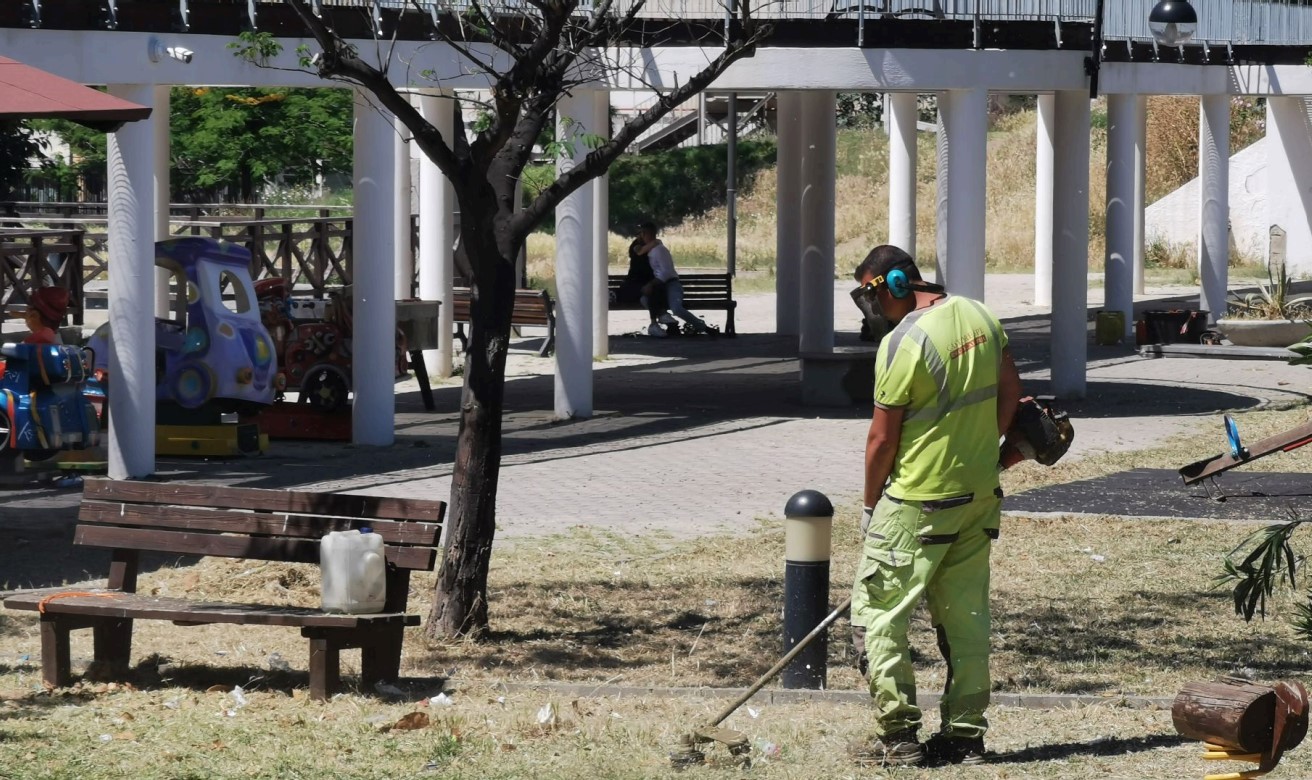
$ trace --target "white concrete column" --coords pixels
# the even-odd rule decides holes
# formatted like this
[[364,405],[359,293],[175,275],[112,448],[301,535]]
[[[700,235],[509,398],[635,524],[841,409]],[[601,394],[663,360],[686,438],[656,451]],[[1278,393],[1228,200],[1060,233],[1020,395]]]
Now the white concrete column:
[[914,258],[916,254],[917,135],[918,106],[916,93],[885,93],[885,124],[889,131],[889,220],[888,243],[901,248]]
[[944,91],[939,97],[938,182],[938,281],[950,292],[983,301],[984,296],[987,135],[988,115],[988,92],[982,89]]
[[1037,99],[1035,224],[1034,275],[1034,305],[1050,307],[1052,303],[1053,225],[1053,192],[1055,108],[1055,94],[1039,94]]
[[1137,109],[1139,104],[1136,94],[1112,94],[1108,96],[1108,137],[1106,169],[1104,309],[1123,313],[1126,338],[1133,333],[1134,219],[1136,177],[1134,173],[1136,159],[1135,144],[1135,128],[1138,123]]
[[1199,136],[1199,189],[1200,221],[1198,247],[1198,257],[1200,281],[1200,309],[1208,311],[1209,325],[1225,314],[1228,279],[1229,245],[1229,195],[1230,95],[1206,95],[1201,98]]
[[400,119],[393,117],[394,133],[391,143],[392,148],[395,186],[392,193],[393,205],[393,223],[395,252],[394,285],[394,296],[397,301],[412,298],[412,281],[414,277],[414,259],[411,222],[412,204],[411,157],[409,140],[411,132]]
[[[555,414],[562,419],[591,416],[593,408],[592,365],[593,356],[592,283],[594,260],[592,246],[594,238],[593,187],[584,184],[556,207],[556,238],[555,257],[557,289],[555,390]],[[557,103],[557,138],[572,136],[574,130],[563,120],[571,118],[580,132],[592,132],[595,124],[593,91],[575,88],[572,95],[565,96]],[[559,157],[556,165],[558,174],[563,174],[578,165],[589,151],[586,145],[575,142],[573,157]]]
[[[1312,139],[1307,130],[1307,110],[1304,96],[1278,97],[1267,98],[1266,146],[1266,222],[1268,226],[1279,226],[1286,234],[1286,266],[1290,274],[1305,278],[1312,274],[1312,213],[1304,204],[1309,184],[1312,180]],[[1269,234],[1262,242],[1266,263],[1270,262]]]
[[801,259],[800,272],[799,351],[804,352],[832,352],[834,343],[836,94],[831,91],[807,91],[802,98],[802,136],[800,213],[801,217],[800,234]]
[[795,335],[799,334],[801,254],[801,223],[800,212],[802,140],[801,123],[803,93],[795,91],[779,91],[777,95],[776,123],[777,127],[776,244],[776,333],[782,335]]
[[353,443],[386,447],[394,441],[396,308],[394,303],[395,269],[397,252],[394,221],[396,180],[395,163],[396,132],[392,116],[373,104],[365,91],[354,88],[354,201],[352,282],[353,286]]
[[1088,242],[1090,101],[1086,91],[1059,91],[1055,97],[1055,147],[1063,151],[1054,161],[1053,293],[1050,342],[1052,391],[1061,398],[1082,398],[1086,390],[1086,368],[1088,344],[1087,304],[1088,294]]
[[[593,355],[597,358],[607,358],[609,345],[608,328],[609,299],[608,280],[609,260],[608,237],[609,212],[608,207],[609,178],[603,174],[592,181],[593,195],[593,274],[592,285]],[[591,131],[608,140],[610,136],[610,93],[599,89],[594,95],[593,113],[590,127]]]
[[[419,259],[419,291],[420,299],[442,301],[439,311],[438,349],[424,351],[425,368],[433,375],[444,379],[453,374],[453,316],[452,305],[454,226],[455,197],[451,183],[435,164],[423,155],[419,162],[420,190],[419,228],[420,232]],[[419,94],[419,109],[424,118],[434,126],[450,145],[452,136],[454,109],[451,95],[435,90],[425,90]]]
[[1133,174],[1135,178],[1135,199],[1132,212],[1134,225],[1133,292],[1136,296],[1144,294],[1144,270],[1146,238],[1145,231],[1145,185],[1146,179],[1147,95],[1135,95],[1137,120],[1133,123],[1135,154]]
[[[159,121],[153,111],[149,119],[128,123],[107,138],[108,193],[108,245],[113,264],[108,293],[108,316],[113,335],[108,362],[113,391],[109,396],[108,475],[115,480],[148,476],[155,470],[155,368],[153,315],[155,278],[153,242],[157,227],[153,215],[155,200],[155,123]],[[154,104],[154,88],[150,85],[109,85],[109,94],[143,105]]]
[[[171,87],[167,85],[154,85],[153,90],[152,111],[150,119],[153,130],[154,210],[155,241],[165,240],[170,237],[169,225],[170,187],[170,93]],[[171,276],[166,269],[155,268],[155,281],[154,310],[157,316],[167,316],[169,303],[168,284]]]

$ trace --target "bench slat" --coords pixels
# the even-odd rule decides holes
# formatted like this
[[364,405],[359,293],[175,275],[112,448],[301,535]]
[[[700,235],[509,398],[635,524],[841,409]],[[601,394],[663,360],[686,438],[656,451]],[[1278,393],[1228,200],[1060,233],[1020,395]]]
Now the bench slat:
[[[77,592],[110,594],[110,597],[82,596],[55,599],[46,604],[46,613],[85,615],[101,617],[168,620],[180,623],[225,623],[288,626],[346,628],[388,625],[419,625],[420,616],[400,613],[379,613],[364,615],[328,614],[314,608],[195,601],[177,598],[158,597],[97,589]],[[43,598],[68,590],[58,588],[24,592],[5,596],[4,607],[12,609],[36,610]]]
[[371,519],[311,516],[286,513],[269,514],[189,507],[122,503],[84,500],[80,506],[79,522],[119,526],[165,527],[170,529],[319,539],[329,532],[370,527],[390,545],[436,546],[440,539],[441,525],[419,522],[375,521]]
[[[215,556],[287,562],[319,563],[319,541],[310,539],[278,538],[167,531],[158,529],[122,528],[94,525],[79,525],[75,531],[74,544],[111,548],[121,548],[199,556]],[[436,561],[436,548],[385,546],[384,551],[388,563],[402,569],[432,570]]]
[[443,501],[333,493],[320,493],[185,483],[134,482],[97,478],[84,481],[84,498],[147,504],[171,504],[231,508],[389,520],[418,520],[441,523],[447,507]]

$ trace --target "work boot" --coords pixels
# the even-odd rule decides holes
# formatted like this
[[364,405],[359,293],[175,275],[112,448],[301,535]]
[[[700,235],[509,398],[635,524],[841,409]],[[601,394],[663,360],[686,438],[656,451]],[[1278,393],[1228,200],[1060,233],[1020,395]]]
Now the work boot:
[[949,764],[958,765],[977,765],[987,762],[983,737],[955,737],[939,733],[931,737],[924,745],[924,750],[932,764],[939,765]]
[[849,751],[854,762],[862,766],[914,766],[922,764],[925,758],[925,753],[913,730],[904,730],[880,737],[855,742],[850,746]]

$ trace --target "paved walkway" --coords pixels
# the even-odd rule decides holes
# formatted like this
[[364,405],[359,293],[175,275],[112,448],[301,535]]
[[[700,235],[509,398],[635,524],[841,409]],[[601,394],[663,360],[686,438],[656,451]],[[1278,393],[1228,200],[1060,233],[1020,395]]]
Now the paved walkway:
[[[821,409],[800,406],[795,338],[774,336],[774,296],[746,295],[740,301],[737,338],[656,339],[624,336],[646,324],[642,313],[617,313],[612,322],[611,358],[596,366],[594,418],[559,422],[552,417],[552,361],[535,357],[536,339],[515,342],[506,394],[504,456],[498,503],[498,538],[538,536],[581,524],[622,534],[661,533],[682,537],[713,531],[752,528],[760,517],[778,517],[788,496],[803,488],[819,489],[841,504],[857,501],[869,408]],[[1143,448],[1180,432],[1216,425],[1216,411],[1306,401],[1312,372],[1278,362],[1138,358],[1129,347],[1090,347],[1089,397],[1068,407],[1076,419],[1077,437],[1070,457]],[[459,386],[453,383],[436,387],[437,412],[424,412],[414,382],[398,385],[397,441],[391,448],[358,448],[343,444],[275,442],[266,457],[228,461],[160,460],[163,476],[270,487],[301,486],[385,495],[448,497],[458,423]],[[1008,327],[1027,391],[1044,392],[1047,385],[1047,316],[1030,303],[1030,276],[989,276],[986,298]],[[14,491],[0,498],[0,524],[26,527],[28,536],[56,533],[53,518],[72,519],[79,495],[74,491]],[[839,344],[858,344],[859,315],[847,294],[850,283],[835,283],[835,307]],[[1154,288],[1141,305],[1160,308],[1169,297],[1196,293],[1183,288]],[[0,553],[0,572],[8,569],[7,553]]]

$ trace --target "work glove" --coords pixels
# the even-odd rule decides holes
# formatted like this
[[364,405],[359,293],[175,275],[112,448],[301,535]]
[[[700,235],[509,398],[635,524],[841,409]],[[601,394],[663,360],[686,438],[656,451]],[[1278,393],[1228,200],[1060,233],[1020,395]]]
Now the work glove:
[[861,516],[860,527],[861,534],[863,538],[867,533],[872,519],[874,508],[866,506],[868,507],[863,507]]

